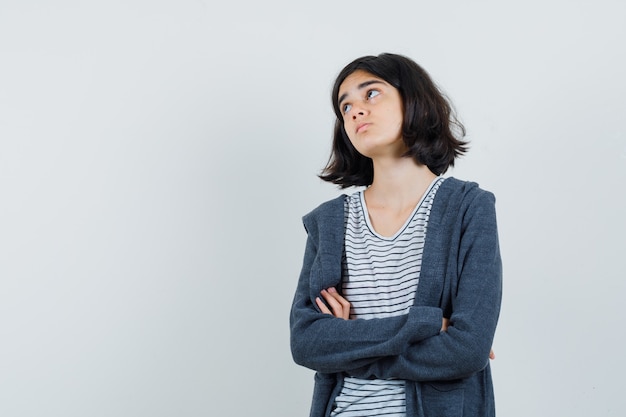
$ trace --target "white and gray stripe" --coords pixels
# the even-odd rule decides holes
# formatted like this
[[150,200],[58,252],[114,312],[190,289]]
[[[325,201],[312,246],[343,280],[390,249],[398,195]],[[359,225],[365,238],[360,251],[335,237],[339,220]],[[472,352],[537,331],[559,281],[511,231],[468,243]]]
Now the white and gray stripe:
[[[422,256],[429,214],[435,194],[444,179],[438,176],[432,183],[405,223],[395,235],[390,237],[381,236],[372,228],[362,190],[351,195],[346,199],[346,211],[345,254],[343,265],[343,294],[351,303],[351,319],[365,319],[382,318],[407,314],[409,309],[413,304],[419,280]],[[400,380],[364,380],[347,376],[341,391],[335,401],[335,408],[331,416],[354,417],[376,416],[404,417],[406,412],[404,382]]]

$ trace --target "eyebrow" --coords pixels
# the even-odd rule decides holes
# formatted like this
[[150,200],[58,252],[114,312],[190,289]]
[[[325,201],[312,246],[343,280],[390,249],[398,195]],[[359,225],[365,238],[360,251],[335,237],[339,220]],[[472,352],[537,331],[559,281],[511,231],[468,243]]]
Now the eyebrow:
[[[378,80],[370,80],[362,83],[357,86],[357,89],[362,89],[370,85],[380,83],[380,84],[384,84],[382,81]],[[340,107],[342,102],[347,98],[348,94],[349,93],[344,93],[339,97],[338,102],[338,106]]]

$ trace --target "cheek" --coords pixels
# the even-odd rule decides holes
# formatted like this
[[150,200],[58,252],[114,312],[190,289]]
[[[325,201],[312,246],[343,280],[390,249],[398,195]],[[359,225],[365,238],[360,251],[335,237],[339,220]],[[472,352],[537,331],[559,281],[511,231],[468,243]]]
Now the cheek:
[[396,128],[401,130],[402,129],[403,121],[403,113],[401,110],[395,109],[390,109],[387,113],[388,120],[390,124],[390,126],[394,126]]
[[355,138],[351,135],[347,133],[346,134],[346,135],[348,139],[348,140],[352,145],[352,146],[356,148],[355,143]]
[[353,134],[348,133],[352,131],[344,124],[344,129],[347,140],[352,146],[355,149],[360,153],[359,146],[358,142]]
[[352,141],[352,138],[350,134],[352,127],[351,129],[350,123],[346,122],[346,120],[344,120],[342,125],[343,127],[344,132],[348,138]]
[[403,112],[399,112],[401,113],[397,114],[396,122],[397,126],[398,129],[402,130],[403,122]]

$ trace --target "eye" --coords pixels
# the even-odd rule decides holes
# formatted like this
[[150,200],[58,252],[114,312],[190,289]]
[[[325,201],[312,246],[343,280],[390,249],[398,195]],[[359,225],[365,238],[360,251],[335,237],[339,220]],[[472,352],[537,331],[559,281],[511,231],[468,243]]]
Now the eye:
[[377,90],[369,90],[366,95],[367,99],[371,99],[371,98],[375,97],[381,93]]
[[344,106],[343,104],[342,110],[344,114],[348,112],[349,112],[352,107],[352,105],[350,104],[345,104]]

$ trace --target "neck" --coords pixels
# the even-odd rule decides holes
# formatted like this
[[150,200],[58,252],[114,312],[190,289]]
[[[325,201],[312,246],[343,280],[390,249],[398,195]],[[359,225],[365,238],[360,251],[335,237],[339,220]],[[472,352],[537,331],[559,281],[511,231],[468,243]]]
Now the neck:
[[401,209],[407,206],[414,206],[421,197],[428,187],[436,177],[425,165],[419,165],[410,157],[403,157],[399,159],[387,160],[373,159],[374,175],[372,184],[366,191],[366,196],[369,204],[397,209]]

